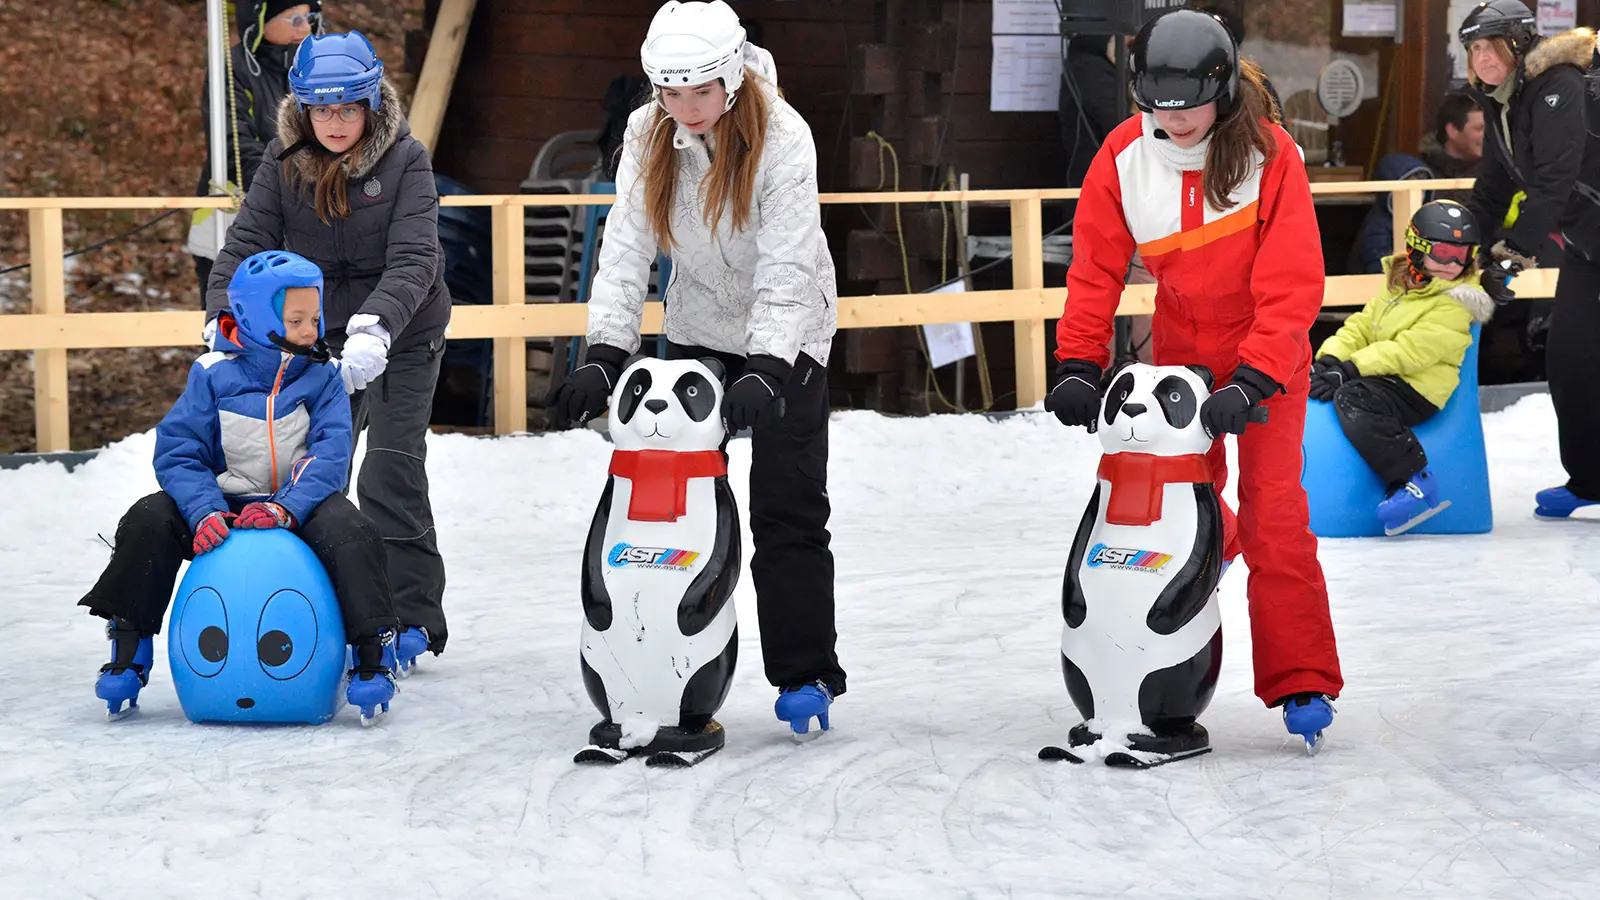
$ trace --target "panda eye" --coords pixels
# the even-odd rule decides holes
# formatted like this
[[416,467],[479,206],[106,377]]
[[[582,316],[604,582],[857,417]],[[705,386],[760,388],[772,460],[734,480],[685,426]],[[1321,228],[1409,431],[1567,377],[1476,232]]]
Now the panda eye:
[[1125,390],[1120,392],[1120,400],[1126,400],[1129,395],[1129,391]]
[[1179,392],[1174,391],[1169,394],[1169,400],[1174,403],[1178,403],[1181,402],[1182,398]]
[[632,392],[634,396],[638,396],[642,395],[643,391],[642,385],[636,384]]
[[697,386],[689,386],[686,390],[687,396],[692,398],[698,396],[699,392]]

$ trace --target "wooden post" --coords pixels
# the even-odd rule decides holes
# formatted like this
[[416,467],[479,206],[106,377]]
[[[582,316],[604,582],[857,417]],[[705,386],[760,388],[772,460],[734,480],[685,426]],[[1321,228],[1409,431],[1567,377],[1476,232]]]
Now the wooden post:
[[[63,217],[61,208],[29,209],[29,233],[32,310],[34,314],[62,314],[66,312],[65,301]],[[41,453],[70,450],[67,357],[65,348],[34,349],[33,355],[35,396],[36,450]]]
[[408,116],[413,134],[431,153],[436,153],[436,143],[460,60],[465,39],[477,0],[443,0],[438,11],[425,59]]
[[1391,195],[1392,200],[1394,248],[1396,253],[1404,253],[1406,250],[1405,235],[1411,219],[1423,203],[1423,191],[1419,189],[1395,190]]
[[[495,305],[524,305],[526,295],[524,213],[523,206],[506,203],[492,208],[493,297]],[[510,434],[527,431],[527,337],[495,337],[493,356],[494,427],[497,434]]]
[[[1010,201],[1014,289],[1042,290],[1044,286],[1042,251],[1043,234],[1041,200],[1036,198]],[[1017,409],[1026,409],[1042,401],[1046,394],[1045,337],[1043,319],[1032,318],[1014,321]]]

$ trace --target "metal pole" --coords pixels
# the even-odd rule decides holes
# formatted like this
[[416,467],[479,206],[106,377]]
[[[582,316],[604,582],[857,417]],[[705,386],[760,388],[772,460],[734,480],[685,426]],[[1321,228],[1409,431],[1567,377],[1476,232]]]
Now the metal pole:
[[[228,183],[227,162],[226,96],[227,78],[224,55],[227,51],[228,34],[224,10],[224,0],[207,0],[207,63],[209,94],[209,139],[211,148],[210,175],[212,186],[210,193],[214,195]],[[213,212],[212,220],[215,230],[215,245],[219,252],[224,243],[226,230],[223,216],[220,210]]]
[[[1123,34],[1118,34],[1113,37],[1116,74],[1116,96],[1119,113],[1126,111],[1130,105],[1130,79],[1128,51]],[[1114,320],[1114,328],[1112,362],[1113,366],[1133,356],[1133,348],[1131,332],[1131,324],[1126,316],[1116,316]]]

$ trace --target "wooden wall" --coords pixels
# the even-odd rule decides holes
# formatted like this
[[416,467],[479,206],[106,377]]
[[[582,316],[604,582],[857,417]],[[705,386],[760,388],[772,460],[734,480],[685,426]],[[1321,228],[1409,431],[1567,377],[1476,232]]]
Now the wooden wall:
[[[540,147],[550,137],[563,131],[601,128],[606,118],[601,102],[612,79],[619,74],[643,77],[637,55],[659,2],[652,0],[487,0],[478,4],[443,127],[436,163],[438,170],[481,192],[516,192]],[[781,88],[811,124],[816,138],[824,190],[838,184],[843,152],[835,152],[845,106],[849,47],[869,38],[871,3],[842,0],[754,0],[735,4],[749,31],[775,55]],[[429,25],[438,0],[430,0],[424,25]]]

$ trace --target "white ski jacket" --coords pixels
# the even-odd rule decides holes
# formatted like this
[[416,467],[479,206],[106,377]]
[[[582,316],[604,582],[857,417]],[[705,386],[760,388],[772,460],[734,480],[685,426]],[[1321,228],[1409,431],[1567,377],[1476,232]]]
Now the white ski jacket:
[[[815,149],[810,127],[772,88],[776,80],[767,51],[747,46],[747,63],[769,81],[766,87],[747,80],[744,90],[765,89],[769,107],[765,148],[754,182],[752,212],[744,231],[733,232],[731,211],[725,212],[714,235],[704,219],[701,183],[712,161],[704,140],[674,122],[678,164],[678,185],[671,229],[678,247],[670,253],[673,265],[666,295],[666,334],[672,342],[742,355],[768,355],[792,364],[801,352],[826,366],[837,323],[837,291],[835,270],[821,226]],[[606,222],[597,275],[588,309],[588,340],[634,352],[640,344],[640,326],[649,268],[658,251],[646,217],[641,164],[656,106],[648,104],[630,115],[617,175],[617,198]]]

